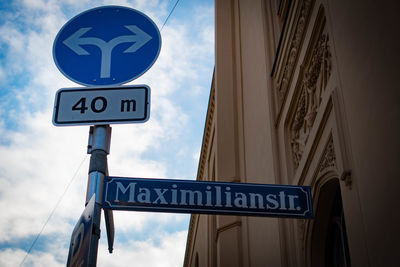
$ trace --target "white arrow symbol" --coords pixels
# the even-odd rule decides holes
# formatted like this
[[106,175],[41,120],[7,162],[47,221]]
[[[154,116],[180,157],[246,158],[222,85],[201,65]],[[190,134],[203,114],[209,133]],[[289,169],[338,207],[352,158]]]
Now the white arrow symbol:
[[126,25],[124,26],[136,35],[127,35],[119,36],[107,42],[99,38],[93,37],[82,37],[85,33],[92,29],[91,27],[81,28],[64,40],[63,43],[78,55],[90,55],[87,51],[80,46],[83,45],[94,45],[100,48],[101,52],[101,71],[100,78],[110,78],[111,61],[111,57],[112,51],[118,44],[125,43],[135,43],[123,52],[126,53],[131,53],[135,52],[153,38],[135,25]]

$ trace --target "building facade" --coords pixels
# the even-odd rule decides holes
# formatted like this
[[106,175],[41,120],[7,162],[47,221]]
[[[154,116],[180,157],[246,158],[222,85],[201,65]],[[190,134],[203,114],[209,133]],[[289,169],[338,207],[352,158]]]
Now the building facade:
[[398,31],[400,6],[397,1],[340,0],[215,0],[215,70],[211,91],[198,171],[197,180],[273,184],[310,185],[312,189],[315,217],[311,220],[192,214],[190,222],[184,266],[398,266],[400,216],[398,212],[400,184],[399,180],[400,118],[399,57],[397,51],[400,46]]

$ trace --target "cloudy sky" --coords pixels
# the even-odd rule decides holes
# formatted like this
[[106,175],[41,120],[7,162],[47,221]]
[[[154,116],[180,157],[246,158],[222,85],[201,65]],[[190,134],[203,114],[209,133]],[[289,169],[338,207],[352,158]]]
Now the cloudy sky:
[[[55,93],[58,89],[79,86],[62,75],[53,62],[52,47],[55,36],[63,25],[74,16],[88,9],[104,5],[121,5],[136,9],[148,15],[161,30],[162,46],[159,58],[149,71],[129,84],[148,84],[151,88],[151,114],[148,122],[140,124],[112,125],[111,151],[108,159],[110,175],[128,177],[195,179],[214,64],[214,28],[213,21],[214,9],[212,0],[180,0],[166,24],[162,27],[177,0],[98,1],[94,0],[0,0],[0,211],[0,266],[65,266],[72,231],[84,208],[89,157],[86,153],[89,126],[56,127],[51,124]],[[182,266],[184,256],[189,218],[187,214],[145,213],[120,211],[114,213],[116,235],[113,254],[108,253],[104,222],[103,218],[102,232],[98,253],[97,266]]]

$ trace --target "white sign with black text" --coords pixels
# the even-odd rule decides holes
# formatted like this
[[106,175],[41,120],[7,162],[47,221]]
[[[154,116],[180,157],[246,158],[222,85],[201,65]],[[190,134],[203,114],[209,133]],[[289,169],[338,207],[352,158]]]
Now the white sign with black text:
[[57,91],[55,101],[53,117],[53,124],[56,126],[79,125],[93,125],[131,123],[143,123],[149,119],[150,111],[150,88],[146,85],[134,85],[130,86],[100,87],[64,88]]

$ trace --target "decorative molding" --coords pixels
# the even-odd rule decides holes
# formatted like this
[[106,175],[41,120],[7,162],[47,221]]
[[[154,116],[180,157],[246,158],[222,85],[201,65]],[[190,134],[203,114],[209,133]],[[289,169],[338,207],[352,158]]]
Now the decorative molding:
[[[338,166],[337,163],[337,158],[334,144],[332,132],[330,132],[326,142],[325,146],[315,170],[314,177],[310,185],[311,185],[314,191],[312,196],[316,198],[316,191],[320,191],[321,186],[333,177],[326,176],[324,175],[331,171],[337,173]],[[307,231],[309,231],[310,224],[310,220],[300,219],[302,220],[298,220],[298,229],[299,238],[302,250],[305,251],[307,244]],[[340,179],[347,183],[348,176],[350,172],[344,172]],[[351,185],[351,176],[350,178],[350,187]],[[316,212],[316,210],[313,211]]]
[[[210,137],[212,130],[214,116],[215,106],[215,95],[214,80],[214,76],[213,76],[208,107],[206,121],[204,131],[202,144],[201,151],[198,168],[197,176],[197,180],[203,180],[204,176],[204,171],[205,165],[207,161],[207,152],[210,144]],[[191,251],[194,247],[195,237],[197,229],[197,224],[200,218],[200,214],[191,214],[187,238],[186,250],[185,251],[184,266],[189,266],[189,261],[191,257]]]
[[333,168],[336,168],[337,164],[336,161],[336,157],[333,140],[332,135],[330,136],[325,149],[322,156],[320,163],[318,167],[318,174],[320,174],[324,173],[329,170]]
[[184,262],[183,266],[189,266],[189,261],[191,257],[192,248],[194,248],[194,243],[195,237],[194,237],[196,229],[194,228],[196,227],[195,224],[196,224],[198,220],[200,215],[198,214],[191,214],[190,220],[188,233],[185,252]]
[[306,28],[312,4],[312,0],[304,0],[301,4],[300,16],[298,18],[296,25],[295,32],[292,37],[288,51],[288,55],[284,64],[283,70],[283,74],[279,78],[277,82],[277,92],[278,110],[280,110],[284,102],[286,95],[295,66],[300,49],[303,38],[304,33]]
[[204,171],[207,160],[208,152],[207,154],[208,149],[211,144],[210,143],[214,117],[215,105],[215,95],[214,80],[214,76],[213,78],[213,83],[211,89],[208,108],[207,113],[205,126],[204,130],[202,146],[200,155],[198,171],[197,176],[197,180],[203,180],[204,176]]
[[327,83],[331,74],[332,66],[332,57],[329,44],[329,35],[326,33],[321,33],[311,53],[311,57],[304,67],[305,71],[300,84],[300,94],[297,101],[295,109],[294,117],[289,127],[290,133],[290,143],[293,161],[295,169],[297,169],[301,159],[317,114]]

